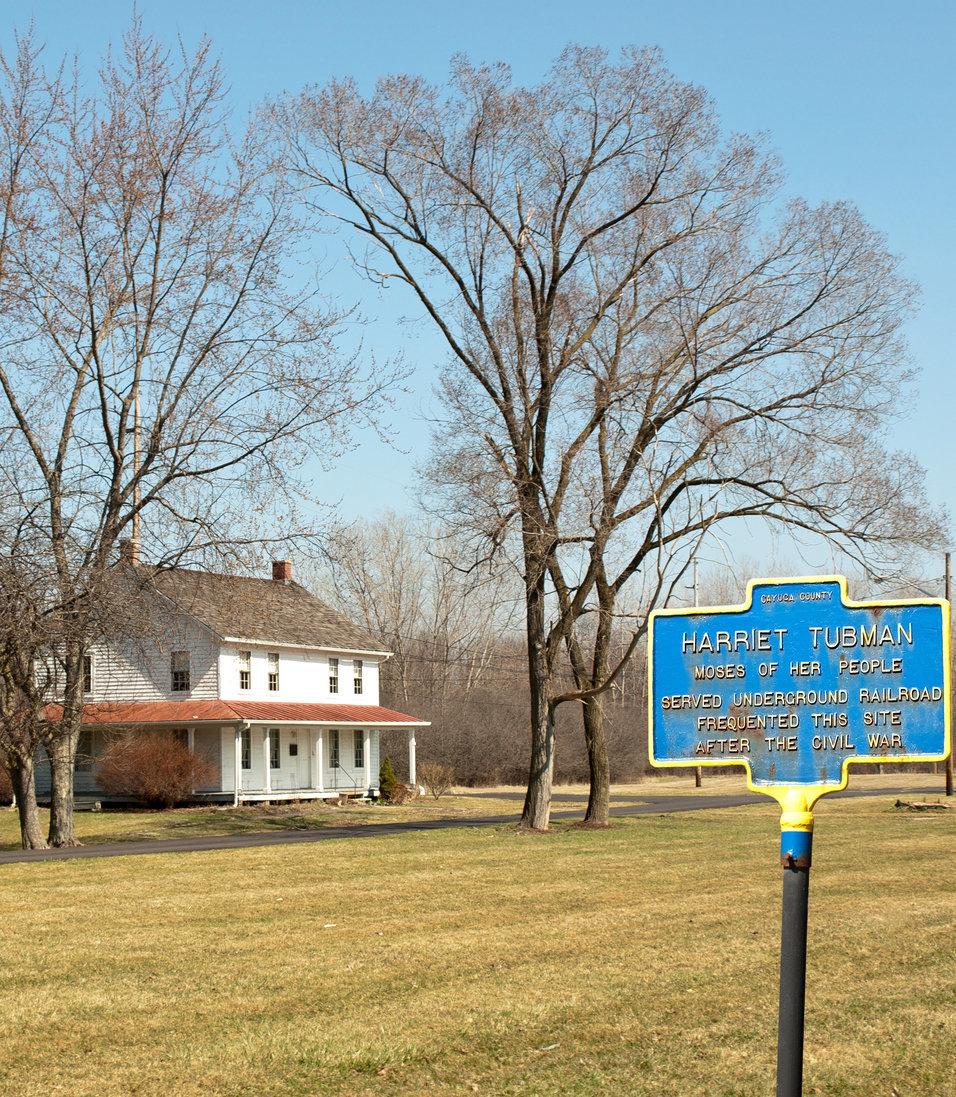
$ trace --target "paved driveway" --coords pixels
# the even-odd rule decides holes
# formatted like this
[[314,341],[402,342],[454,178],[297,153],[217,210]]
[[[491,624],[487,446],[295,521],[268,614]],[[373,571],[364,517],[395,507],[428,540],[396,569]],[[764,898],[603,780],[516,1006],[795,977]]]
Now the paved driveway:
[[[115,843],[55,849],[0,851],[0,864],[183,852],[250,848],[392,835],[412,832],[492,825],[513,824],[519,822],[524,793],[509,793],[473,791],[466,794],[477,799],[509,799],[515,802],[515,813],[452,819],[378,823],[340,827],[221,836],[192,837]],[[611,815],[636,815],[717,809],[759,803],[769,804],[767,797],[749,792],[738,795],[677,794],[669,795],[647,794],[611,795]],[[552,819],[581,818],[583,795],[557,792],[552,795]],[[845,790],[835,796],[911,796],[916,794],[922,797],[934,794],[924,787],[902,786],[892,788]],[[561,803],[573,802],[578,805],[574,810],[561,810]]]

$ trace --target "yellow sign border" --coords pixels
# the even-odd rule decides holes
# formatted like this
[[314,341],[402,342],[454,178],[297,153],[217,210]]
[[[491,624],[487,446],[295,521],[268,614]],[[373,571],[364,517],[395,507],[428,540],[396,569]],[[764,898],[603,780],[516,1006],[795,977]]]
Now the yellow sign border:
[[[752,791],[770,796],[775,799],[786,812],[808,812],[822,796],[846,788],[851,764],[890,762],[938,762],[947,759],[952,748],[950,646],[951,618],[949,602],[945,599],[912,599],[856,601],[849,598],[846,577],[838,574],[764,579],[752,579],[748,582],[745,602],[730,606],[678,608],[662,608],[651,612],[648,633],[648,749],[650,763],[655,766],[693,768],[708,766],[742,765],[746,769],[748,788]],[[846,757],[842,763],[840,784],[754,786],[749,760],[729,762],[725,759],[656,761],[653,754],[654,708],[653,644],[655,618],[667,616],[695,616],[745,612],[753,608],[753,592],[755,587],[828,582],[839,584],[842,605],[849,609],[920,605],[939,606],[943,612],[943,661],[944,749],[941,755],[908,756],[902,760],[897,756]]]

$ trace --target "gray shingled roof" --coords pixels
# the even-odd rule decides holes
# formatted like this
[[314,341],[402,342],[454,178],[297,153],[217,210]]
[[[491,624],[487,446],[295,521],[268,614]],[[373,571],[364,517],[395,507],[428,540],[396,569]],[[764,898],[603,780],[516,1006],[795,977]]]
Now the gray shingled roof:
[[287,645],[345,651],[386,652],[379,641],[293,581],[249,578],[178,569],[154,571],[150,581],[159,592],[221,637]]

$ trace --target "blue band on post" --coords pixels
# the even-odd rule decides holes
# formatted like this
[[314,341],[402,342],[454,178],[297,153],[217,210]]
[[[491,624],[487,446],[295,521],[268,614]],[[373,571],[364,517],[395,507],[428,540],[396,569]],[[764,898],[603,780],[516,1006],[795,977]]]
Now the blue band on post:
[[788,867],[810,868],[811,861],[813,832],[806,830],[782,830],[781,835],[781,863]]

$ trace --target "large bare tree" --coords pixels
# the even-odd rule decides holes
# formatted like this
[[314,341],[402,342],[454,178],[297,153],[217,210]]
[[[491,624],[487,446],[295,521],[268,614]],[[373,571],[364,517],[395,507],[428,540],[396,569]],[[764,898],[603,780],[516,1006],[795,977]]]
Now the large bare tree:
[[193,560],[213,557],[264,531],[279,537],[297,533],[294,504],[304,486],[296,480],[306,455],[332,457],[348,442],[352,430],[380,412],[391,369],[364,372],[358,357],[340,351],[350,338],[345,316],[321,297],[302,256],[303,232],[271,147],[254,125],[234,140],[227,126],[223,77],[206,41],[195,52],[169,51],[144,33],[138,21],[87,83],[67,71],[44,72],[37,43],[23,38],[16,58],[0,60],[0,161],[0,462],[17,544],[30,546],[31,565],[44,574],[45,612],[56,623],[62,717],[49,731],[53,785],[50,842],[73,844],[72,772],[82,710],[84,653],[102,630],[119,540],[127,539],[158,563],[189,553]]
[[[881,445],[887,418],[896,410],[908,373],[898,333],[914,292],[880,237],[851,205],[781,201],[779,166],[757,139],[721,135],[711,102],[700,89],[674,79],[655,50],[626,50],[615,64],[601,50],[570,47],[537,87],[516,86],[506,66],[477,67],[458,57],[446,88],[409,76],[384,77],[367,97],[348,81],[311,89],[275,109],[309,202],[348,231],[359,266],[373,282],[409,288],[451,351],[442,384],[448,422],[438,432],[433,477],[460,518],[498,549],[514,543],[524,582],[531,703],[531,767],[523,822],[538,829],[549,823],[555,705],[572,698],[583,702],[600,767],[599,696],[615,676],[608,643],[618,594],[636,578],[645,585],[648,606],[662,599],[699,538],[719,522],[745,515],[811,531],[861,554],[935,537],[938,519],[925,508],[920,470]],[[562,647],[572,656],[578,688],[561,693],[554,685]]]

